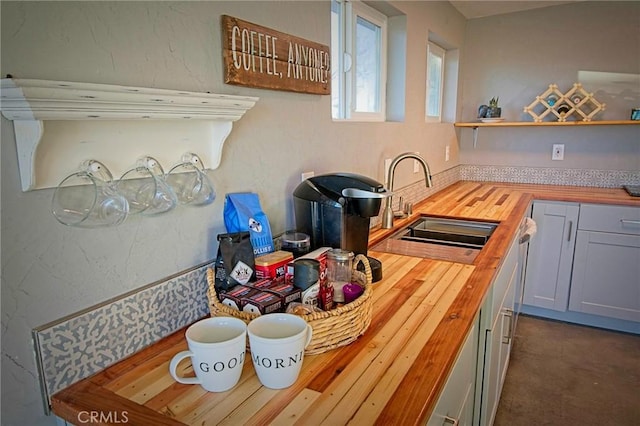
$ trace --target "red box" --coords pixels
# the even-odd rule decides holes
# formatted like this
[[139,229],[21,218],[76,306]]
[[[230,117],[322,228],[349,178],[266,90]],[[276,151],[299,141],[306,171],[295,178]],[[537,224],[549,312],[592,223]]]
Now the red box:
[[292,253],[280,250],[256,257],[255,260],[256,279],[274,279],[285,275],[286,269],[286,265],[293,260],[293,255]]
[[274,285],[274,280],[266,278],[262,279],[260,279],[254,282],[250,282],[246,284],[246,286],[258,289],[262,291]]
[[301,301],[301,297],[302,291],[298,288],[286,283],[283,281],[279,281],[279,283],[268,288],[265,291],[273,292],[281,297],[285,308],[289,303],[297,301]]
[[288,304],[292,302],[301,300],[301,290],[294,286],[285,282],[284,276],[276,279],[264,279],[248,283],[245,286],[254,288],[260,291],[269,292],[278,295],[281,299],[285,309]]
[[264,314],[281,311],[283,308],[282,298],[277,294],[267,291],[259,291],[247,297],[245,297],[241,300],[242,308],[244,312]]
[[242,299],[251,295],[259,292],[259,290],[248,286],[240,285],[236,285],[227,291],[220,294],[219,299],[222,303],[237,310],[241,310],[242,306]]
[[[321,247],[305,255],[298,257],[298,259],[305,258],[317,259],[320,263],[319,268],[319,285],[320,289],[319,296],[320,308],[324,310],[331,310],[333,307],[333,287],[328,283],[327,270],[327,252],[332,249],[329,247]],[[285,277],[285,281],[289,284],[293,285],[294,263],[290,262],[287,266],[287,269]]]

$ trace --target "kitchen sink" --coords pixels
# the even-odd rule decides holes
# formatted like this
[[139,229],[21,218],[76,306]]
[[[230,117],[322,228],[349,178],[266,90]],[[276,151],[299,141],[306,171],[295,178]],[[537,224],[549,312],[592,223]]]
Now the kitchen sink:
[[456,219],[442,218],[422,217],[417,221],[408,226],[405,230],[400,233],[396,234],[396,238],[403,240],[463,247],[467,247],[480,248],[484,246],[497,226],[497,223],[491,223]]
[[421,257],[448,260],[471,264],[482,248],[487,242],[499,223],[437,217],[423,216],[417,220],[384,240],[370,249],[377,251]]

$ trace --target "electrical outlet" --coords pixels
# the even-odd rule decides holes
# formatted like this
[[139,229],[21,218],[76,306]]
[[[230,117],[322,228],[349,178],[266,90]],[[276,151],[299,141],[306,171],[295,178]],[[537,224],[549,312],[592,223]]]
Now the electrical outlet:
[[553,144],[552,156],[552,160],[563,160],[564,158],[564,144]]
[[303,172],[301,175],[301,181],[303,181],[314,176],[314,172],[312,171],[308,171],[310,172]]
[[[414,160],[413,163],[413,173],[419,173],[420,171],[420,165],[418,161],[416,160]],[[419,154],[419,152],[415,152],[418,154]]]
[[450,157],[450,146],[448,145],[446,145],[445,150],[445,161],[449,161]]

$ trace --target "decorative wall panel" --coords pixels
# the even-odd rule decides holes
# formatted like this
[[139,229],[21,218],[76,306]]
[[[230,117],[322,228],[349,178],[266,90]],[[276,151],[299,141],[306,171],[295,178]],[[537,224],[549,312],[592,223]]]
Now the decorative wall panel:
[[209,262],[145,287],[137,291],[34,329],[33,336],[45,407],[45,411],[49,411],[50,395],[78,381],[96,373],[209,314],[209,309],[206,294],[207,289],[206,272]]
[[568,169],[533,167],[513,166],[470,165],[459,165],[460,180],[491,181],[517,183],[561,185],[614,188],[624,185],[640,185],[640,171],[628,171],[585,169]]

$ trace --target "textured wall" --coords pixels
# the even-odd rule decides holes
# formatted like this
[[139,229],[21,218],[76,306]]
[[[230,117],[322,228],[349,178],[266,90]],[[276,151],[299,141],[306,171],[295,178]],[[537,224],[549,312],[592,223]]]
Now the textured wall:
[[[225,85],[222,78],[220,14],[229,15],[324,44],[330,44],[330,2],[308,2],[1,2],[1,75],[12,74],[16,77],[112,84],[255,96],[261,99],[234,127],[224,146],[220,168],[210,173],[219,197],[211,206],[200,208],[181,207],[163,216],[142,218],[132,217],[117,228],[97,230],[71,229],[58,224],[49,211],[53,191],[48,189],[23,193],[20,189],[12,123],[2,118],[1,172],[2,206],[2,425],[52,424],[54,419],[43,416],[30,335],[31,329],[191,267],[214,257],[216,248],[215,235],[224,231],[222,216],[224,193],[250,190],[258,193],[275,234],[294,225],[291,193],[299,181],[301,172],[312,170],[317,174],[345,170],[383,180],[383,160],[404,151],[421,151],[436,174],[458,164],[456,134],[451,124],[431,125],[424,124],[425,56],[428,30],[436,31],[456,46],[462,45],[465,21],[447,2],[398,3],[396,7],[407,14],[407,50],[406,117],[403,123],[333,123],[330,118],[330,97],[245,88]],[[411,162],[402,163],[396,183],[401,187],[411,184],[422,175],[411,173]],[[452,159],[444,163],[444,144],[452,144]]]
[[[478,106],[499,95],[503,118],[510,121],[533,120],[522,110],[554,82],[564,94],[575,82],[583,82],[588,92],[593,92],[598,100],[607,104],[606,110],[598,115],[596,119],[629,120],[631,108],[640,106],[640,2],[617,2],[589,1],[472,20],[467,25],[463,65],[463,92],[462,121],[475,121]],[[471,129],[460,129],[460,163],[475,165],[497,165],[634,171],[640,169],[640,125],[570,128],[504,128],[478,129],[477,147],[473,147]],[[583,81],[584,75],[580,71],[618,73],[636,75],[635,84],[621,84],[616,77],[606,78],[599,82]],[[565,161],[551,161],[552,144],[565,143]]]
[[[16,77],[101,83],[256,96],[261,100],[235,125],[223,149],[221,167],[210,174],[220,197],[212,205],[197,209],[179,208],[166,215],[150,218],[131,218],[118,228],[99,230],[70,229],[58,224],[49,212],[52,189],[21,193],[12,123],[1,118],[2,252],[2,425],[52,424],[54,420],[43,416],[31,344],[30,329],[211,259],[216,251],[215,235],[223,231],[222,213],[224,193],[250,190],[258,193],[275,234],[294,225],[291,195],[303,172],[351,171],[383,180],[383,160],[404,151],[421,151],[436,173],[461,164],[503,164],[628,170],[638,163],[637,128],[480,130],[478,149],[471,148],[471,129],[454,130],[450,124],[424,124],[425,54],[429,30],[461,49],[464,94],[463,117],[473,120],[478,103],[500,95],[506,116],[517,119],[522,107],[552,82],[572,84],[579,69],[636,73],[638,69],[638,2],[589,2],[468,22],[466,40],[464,19],[446,2],[400,2],[392,4],[407,15],[406,121],[389,123],[332,123],[329,97],[227,86],[222,79],[220,14],[229,15],[324,44],[330,44],[329,2],[1,2],[1,75],[11,73]],[[408,161],[400,165],[396,182],[400,188],[418,180]],[[551,143],[566,143],[564,163],[550,162]],[[451,161],[444,162],[444,145],[451,144]],[[461,136],[460,150],[456,133]]]

